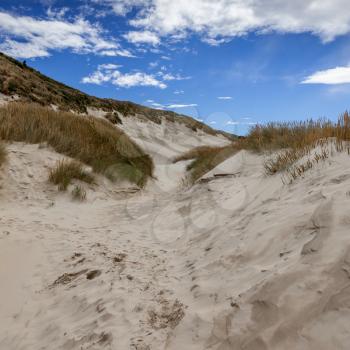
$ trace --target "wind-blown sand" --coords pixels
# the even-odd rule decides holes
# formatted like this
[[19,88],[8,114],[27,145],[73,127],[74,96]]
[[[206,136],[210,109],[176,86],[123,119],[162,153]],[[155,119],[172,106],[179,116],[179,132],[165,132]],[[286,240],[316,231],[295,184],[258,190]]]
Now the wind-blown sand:
[[[350,264],[349,214],[350,192],[349,155],[338,154],[311,170],[291,185],[284,185],[279,175],[267,178],[262,171],[263,157],[241,151],[207,174],[206,178],[191,188],[181,186],[186,163],[171,165],[170,160],[176,152],[164,150],[156,160],[157,179],[141,191],[114,185],[99,176],[97,185],[87,186],[87,202],[81,203],[73,202],[68,193],[60,193],[47,182],[48,170],[61,156],[50,150],[33,145],[8,144],[9,162],[1,171],[0,209],[1,215],[0,248],[0,350],[57,349],[130,349],[212,350],[240,349],[251,350],[280,349],[313,350],[348,349],[350,342]],[[214,177],[219,173],[233,174],[225,177]]]

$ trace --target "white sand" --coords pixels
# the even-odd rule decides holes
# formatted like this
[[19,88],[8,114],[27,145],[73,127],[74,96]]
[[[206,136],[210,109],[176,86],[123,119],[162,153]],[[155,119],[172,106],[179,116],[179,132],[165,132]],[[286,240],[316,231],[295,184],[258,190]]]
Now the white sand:
[[[87,202],[81,203],[73,202],[68,194],[60,194],[47,181],[47,171],[61,156],[47,149],[18,143],[9,145],[9,162],[1,171],[0,207],[1,219],[0,246],[0,350],[47,349],[51,350],[120,349],[222,350],[231,349],[260,350],[270,349],[313,350],[350,349],[350,222],[349,215],[350,193],[350,157],[346,154],[336,154],[328,161],[317,166],[291,185],[283,185],[279,175],[267,178],[262,173],[262,158],[242,151],[226,161],[206,176],[208,180],[188,189],[179,188],[186,164],[170,165],[170,159],[183,144],[168,152],[166,145],[157,159],[158,179],[141,192],[121,188],[101,178],[96,186],[87,187]],[[214,178],[217,173],[233,173],[232,177]],[[95,270],[99,271],[90,281],[86,275]]]

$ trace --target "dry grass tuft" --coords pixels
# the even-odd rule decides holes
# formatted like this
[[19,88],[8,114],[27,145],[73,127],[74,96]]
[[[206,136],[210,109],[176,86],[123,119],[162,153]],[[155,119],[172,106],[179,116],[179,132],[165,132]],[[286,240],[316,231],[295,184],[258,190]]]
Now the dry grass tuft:
[[[78,160],[89,165],[97,172],[107,175],[112,179],[125,180],[131,181],[140,186],[144,186],[148,179],[153,173],[153,160],[121,130],[111,125],[108,121],[91,117],[77,115],[65,112],[56,112],[50,109],[35,104],[11,103],[0,108],[0,138],[11,141],[20,141],[30,143],[46,143],[57,152]],[[124,170],[118,174],[119,169]]]
[[58,186],[59,190],[65,191],[70,184],[74,179],[82,181],[90,184],[94,182],[94,177],[83,169],[83,165],[79,162],[67,160],[60,160],[54,168],[50,170],[49,181]]
[[236,144],[232,142],[229,146],[217,147],[204,146],[195,148],[175,158],[174,162],[193,159],[193,161],[187,166],[187,170],[190,171],[190,181],[193,183],[205,174],[231,156],[237,152],[238,148]]
[[78,186],[75,186],[71,193],[72,195],[73,200],[80,201],[84,201],[86,198],[86,193],[85,189],[81,186],[77,185]]
[[0,167],[2,167],[2,165],[6,162],[7,158],[7,152],[5,147],[3,143],[1,141],[0,143]]
[[221,148],[221,147],[201,146],[192,149],[176,157],[173,161],[173,163],[176,163],[180,161],[195,159],[207,156],[211,154],[216,154]]

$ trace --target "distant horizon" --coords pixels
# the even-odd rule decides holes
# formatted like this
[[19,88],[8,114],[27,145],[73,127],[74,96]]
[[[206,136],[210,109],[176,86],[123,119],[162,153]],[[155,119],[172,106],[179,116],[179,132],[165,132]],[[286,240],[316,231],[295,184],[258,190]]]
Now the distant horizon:
[[284,2],[254,0],[248,4],[241,0],[231,0],[178,2],[147,0],[79,0],[72,2],[64,0],[19,0],[16,5],[7,0],[0,4],[0,51],[22,61],[53,79],[94,96],[129,101],[152,108],[170,110],[193,117],[217,129],[244,136],[250,127],[259,123],[326,118],[334,120],[349,107],[350,89],[350,14],[343,10],[347,4],[347,0],[335,0],[331,2],[313,1],[312,6],[304,1]]

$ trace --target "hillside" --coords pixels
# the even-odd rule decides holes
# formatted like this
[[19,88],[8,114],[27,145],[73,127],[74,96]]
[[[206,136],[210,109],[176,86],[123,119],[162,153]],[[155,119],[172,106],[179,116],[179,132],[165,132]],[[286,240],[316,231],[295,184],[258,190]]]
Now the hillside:
[[45,106],[57,106],[58,109],[64,111],[72,111],[86,114],[91,108],[109,113],[109,117],[113,119],[113,112],[117,112],[126,117],[135,116],[139,119],[153,122],[159,124],[164,120],[181,123],[194,131],[201,130],[210,135],[222,135],[231,140],[235,139],[234,135],[221,131],[215,130],[207,125],[187,116],[181,115],[171,111],[156,110],[127,101],[119,101],[111,99],[103,99],[88,95],[78,90],[65,85],[42,74],[38,71],[4,54],[0,53],[0,92],[6,95],[18,95],[20,99],[26,102],[35,102]]

